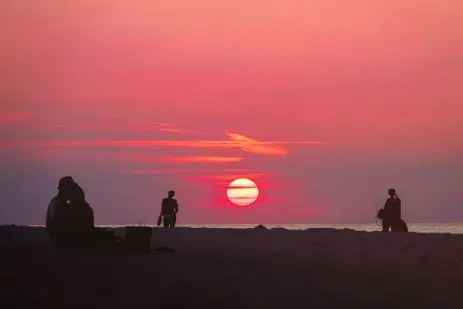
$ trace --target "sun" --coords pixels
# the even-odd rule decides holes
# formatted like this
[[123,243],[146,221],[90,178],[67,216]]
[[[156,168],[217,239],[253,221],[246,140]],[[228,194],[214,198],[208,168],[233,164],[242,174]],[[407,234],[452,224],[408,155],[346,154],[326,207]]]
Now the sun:
[[256,184],[252,180],[245,178],[240,178],[231,182],[227,190],[227,196],[230,201],[234,204],[240,206],[248,206],[256,201],[259,194],[259,190]]

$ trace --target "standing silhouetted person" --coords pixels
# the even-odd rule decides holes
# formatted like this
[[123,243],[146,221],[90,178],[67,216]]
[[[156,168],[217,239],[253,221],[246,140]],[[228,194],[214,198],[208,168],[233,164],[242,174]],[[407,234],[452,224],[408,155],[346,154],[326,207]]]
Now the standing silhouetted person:
[[70,224],[72,216],[70,206],[67,202],[70,198],[75,182],[71,176],[65,176],[59,180],[58,189],[58,194],[54,197],[53,197],[48,206],[46,217],[46,228],[49,235],[55,248],[59,249],[66,245],[66,241],[69,235],[70,229]]
[[177,200],[173,198],[175,194],[176,193],[172,190],[168,192],[168,196],[167,198],[163,198],[162,203],[161,215],[163,218],[164,227],[169,228],[174,228],[176,223],[176,215],[178,211],[178,205]]
[[395,189],[389,189],[388,192],[389,197],[386,201],[385,205],[383,209],[382,220],[383,232],[387,232],[390,230],[394,232],[397,231],[401,231],[404,229],[403,225],[404,223],[401,217],[401,200],[397,195]]

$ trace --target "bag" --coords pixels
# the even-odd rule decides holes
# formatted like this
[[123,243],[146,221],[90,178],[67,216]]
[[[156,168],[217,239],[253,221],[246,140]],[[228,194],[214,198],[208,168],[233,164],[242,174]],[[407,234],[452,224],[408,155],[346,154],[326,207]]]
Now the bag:
[[158,218],[157,222],[157,226],[159,226],[163,223],[162,222],[163,219],[161,214]]
[[[113,231],[98,227],[93,229],[91,233],[86,237],[88,237],[87,241],[87,245],[91,247],[93,246],[96,249],[111,249],[115,247],[116,245],[116,237],[114,232]],[[87,240],[85,239],[85,237],[83,241]]]
[[152,228],[146,226],[142,220],[136,220],[135,223],[139,225],[137,225],[126,227],[126,239],[127,247],[130,251],[140,253],[151,253],[151,246]]
[[385,210],[382,208],[378,210],[377,214],[376,218],[377,216],[377,218],[382,220],[384,218],[385,214]]

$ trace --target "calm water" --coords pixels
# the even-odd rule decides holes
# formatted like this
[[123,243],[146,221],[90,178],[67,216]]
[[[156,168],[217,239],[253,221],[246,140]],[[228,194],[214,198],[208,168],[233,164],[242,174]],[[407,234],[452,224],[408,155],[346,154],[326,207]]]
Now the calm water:
[[[362,231],[380,231],[381,227],[379,223],[374,223],[370,224],[299,224],[288,225],[282,224],[283,225],[272,224],[266,224],[265,226],[269,228],[282,228],[294,230],[304,230],[310,228],[328,228],[343,229],[345,228]],[[432,233],[442,233],[463,234],[463,223],[408,223],[409,232]],[[203,225],[178,225],[179,227],[202,228],[234,228],[243,229],[255,227],[257,224],[235,225],[219,224],[220,225],[207,224]],[[120,227],[122,226],[110,225],[105,225],[105,227]]]

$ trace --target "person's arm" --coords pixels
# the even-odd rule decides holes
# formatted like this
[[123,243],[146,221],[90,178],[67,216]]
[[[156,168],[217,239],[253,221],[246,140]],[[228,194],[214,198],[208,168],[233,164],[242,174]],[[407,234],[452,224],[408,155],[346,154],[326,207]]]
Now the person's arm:
[[402,217],[401,206],[401,200],[396,194],[396,199],[397,199],[396,203],[397,207],[396,205],[396,209],[397,215],[396,213],[397,218],[401,219],[400,218]]
[[174,209],[174,213],[178,213],[179,209],[179,206],[177,201],[175,201]]
[[165,205],[165,199],[162,199],[161,208],[160,215],[161,217],[164,213]]
[[53,200],[51,200],[48,206],[48,207],[46,215],[46,227],[48,230],[51,229],[54,224],[55,219],[56,207],[56,202],[53,198]]
[[388,207],[389,203],[389,199],[387,199],[384,205],[383,209],[386,210],[389,206]]

